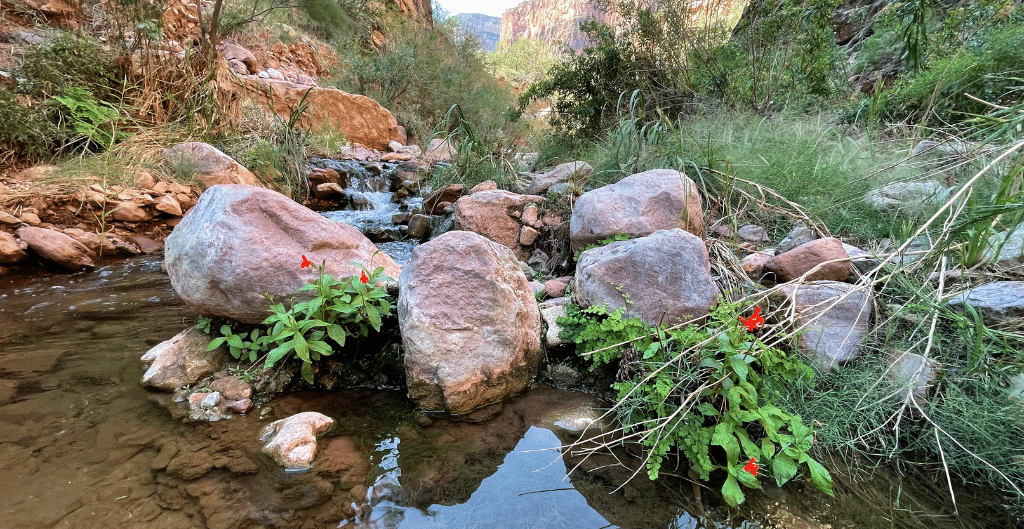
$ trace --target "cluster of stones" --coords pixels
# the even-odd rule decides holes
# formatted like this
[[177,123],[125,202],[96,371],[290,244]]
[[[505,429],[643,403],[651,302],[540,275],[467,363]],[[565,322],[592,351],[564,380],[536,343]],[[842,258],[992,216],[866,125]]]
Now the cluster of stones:
[[[455,185],[439,190],[425,200],[422,215],[452,214],[456,228],[416,247],[408,264],[400,268],[359,232],[343,224],[330,222],[275,192],[246,185],[217,185],[207,190],[166,241],[166,267],[177,292],[198,313],[246,322],[260,322],[267,313],[266,292],[279,299],[291,296],[316,273],[297,266],[299,254],[324,264],[337,278],[358,274],[347,262],[382,267],[398,282],[398,312],[409,395],[423,411],[463,415],[525,390],[537,371],[544,346],[559,346],[557,319],[569,303],[584,307],[602,304],[653,325],[681,323],[705,318],[722,294],[712,274],[700,197],[694,182],[678,170],[651,170],[578,196],[568,226],[570,248],[581,252],[573,277],[549,279],[539,290],[528,279],[538,271],[531,235],[562,221],[539,210],[542,196],[499,190],[490,182],[468,190]],[[869,331],[875,299],[869,287],[857,283],[858,275],[880,265],[875,257],[831,237],[820,238],[806,226],[799,225],[773,249],[759,250],[770,238],[757,226],[712,227],[713,236],[730,240],[750,253],[742,262],[746,273],[770,289],[768,320],[800,329],[795,345],[802,355],[828,370],[861,355],[860,342]],[[889,375],[907,394],[924,397],[942,366],[912,353],[897,353],[891,358]],[[276,425],[271,431],[302,432],[303,442],[291,440],[274,445],[296,446],[296,461],[288,450],[273,456],[286,466],[308,466],[315,451],[315,436],[325,428],[323,419],[311,416],[299,426]],[[186,396],[194,417],[227,414],[239,400],[212,385]],[[560,184],[567,193],[585,167],[576,161],[555,178],[549,173],[535,175],[528,188],[542,193]],[[160,387],[148,370],[143,383],[158,389],[217,378],[223,367],[215,362],[205,370]],[[172,365],[185,374],[197,364],[186,357],[164,360],[152,352],[152,364]],[[571,298],[561,297],[570,278],[573,286]],[[628,238],[603,245],[596,244],[624,234]],[[552,298],[537,304],[538,291]],[[204,342],[193,348],[205,352]]]
[[[17,215],[0,209],[0,231],[0,242],[0,274],[3,266],[22,265],[35,262],[33,258],[70,270],[93,269],[101,255],[134,255],[159,250],[159,244],[147,237],[131,234],[143,223],[155,220],[169,226],[175,225],[184,212],[196,202],[197,192],[192,187],[157,180],[147,170],[136,173],[136,188],[131,189],[116,185],[104,187],[96,183],[69,198],[79,206],[64,205],[70,214],[77,215],[86,203],[102,217],[106,231],[101,233],[92,224],[83,221],[76,226],[66,226],[44,221],[40,217],[56,219],[57,215],[54,211],[29,207],[17,209]],[[36,172],[47,168],[35,167]]]

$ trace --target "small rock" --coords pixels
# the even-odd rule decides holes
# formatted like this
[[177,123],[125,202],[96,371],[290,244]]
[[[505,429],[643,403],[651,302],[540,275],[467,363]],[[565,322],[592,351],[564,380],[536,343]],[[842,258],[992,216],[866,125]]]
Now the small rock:
[[845,283],[830,281],[816,281],[807,283],[785,285],[781,291],[795,306],[794,326],[802,330],[797,336],[797,349],[825,370],[831,369],[834,365],[854,359],[860,355],[860,341],[867,335],[873,307],[873,296],[870,291]]
[[528,204],[523,210],[520,220],[524,225],[536,228],[540,228],[539,213],[539,208],[534,204]]
[[207,347],[212,340],[211,337],[197,330],[189,328],[174,337],[155,346],[145,353],[140,360],[146,369],[141,381],[143,386],[165,391],[172,391],[187,384],[193,384],[219,370],[227,358],[228,353],[222,346],[208,353]]
[[21,221],[32,226],[37,226],[41,223],[41,219],[34,213],[26,211],[23,211],[20,216]]
[[111,217],[118,221],[127,222],[141,222],[152,219],[152,215],[136,203],[128,201],[114,204],[110,213]]
[[214,391],[220,392],[225,398],[233,400],[251,399],[252,391],[252,386],[248,383],[235,376],[225,376],[216,380],[210,384],[210,388]]
[[803,280],[808,281],[824,280],[843,281],[851,274],[851,266],[848,256],[840,240],[833,238],[826,238],[811,241],[791,250],[775,256],[767,263],[766,270],[775,274],[776,280],[780,283],[788,282],[800,278],[817,267],[815,271],[807,275]]
[[522,226],[521,231],[520,229],[519,243],[524,246],[528,246],[532,245],[540,233],[535,229],[529,226]]
[[156,203],[155,208],[160,211],[171,215],[181,217],[183,214],[181,206],[175,198],[171,195],[163,195]]
[[547,331],[545,335],[545,341],[549,347],[553,347],[569,342],[559,337],[562,327],[557,324],[557,319],[566,316],[566,310],[565,306],[569,303],[568,299],[563,297],[545,301],[539,304],[539,310],[543,320],[547,325]]
[[743,240],[754,243],[760,243],[769,242],[770,238],[767,231],[762,227],[750,224],[740,227],[737,231],[737,235]]
[[775,251],[776,255],[789,251],[797,247],[812,241],[818,238],[815,232],[809,228],[805,222],[801,221],[797,221],[791,231],[779,244]]
[[941,371],[941,365],[936,359],[926,358],[916,353],[891,351],[890,358],[890,364],[886,371],[886,377],[899,388],[901,396],[906,399],[909,395],[919,398],[926,397],[930,388],[937,379]]
[[560,298],[564,295],[568,285],[568,279],[560,278],[546,281],[544,284],[546,295],[552,298]]
[[430,225],[430,217],[422,214],[414,214],[409,218],[407,236],[419,239],[426,237],[429,233]]
[[553,185],[565,183],[574,178],[585,178],[592,174],[593,169],[588,163],[581,161],[562,163],[546,173],[534,176],[524,193],[531,195],[544,195]]
[[1024,317],[1024,281],[996,281],[970,290],[950,299],[948,303],[951,308],[963,309],[963,304],[969,304],[980,312],[985,322],[990,324],[1018,319]]
[[59,265],[70,270],[91,269],[95,267],[90,251],[86,246],[63,233],[53,230],[26,226],[18,229],[16,235],[37,255],[45,260]]
[[489,191],[498,189],[497,183],[493,180],[487,180],[477,184],[470,189],[469,194],[485,191]]
[[141,170],[136,173],[135,181],[137,188],[152,190],[158,181],[149,171]]
[[0,231],[0,265],[11,265],[16,264],[28,258],[28,254],[21,248],[14,236],[6,232]]
[[131,235],[128,240],[133,244],[144,254],[150,254],[159,252],[163,249],[163,245],[144,235]]
[[549,383],[554,386],[561,389],[570,389],[578,386],[582,378],[579,372],[572,367],[562,364],[549,364],[546,368],[544,373]]
[[260,439],[265,442],[262,452],[271,457],[279,464],[288,469],[297,469],[310,467],[316,455],[317,449],[316,437],[334,425],[334,420],[322,414],[314,412],[302,412],[284,419],[276,421],[265,427],[261,433]]
[[23,224],[23,221],[14,216],[9,213],[4,211],[0,211],[0,224],[10,227],[14,227]]

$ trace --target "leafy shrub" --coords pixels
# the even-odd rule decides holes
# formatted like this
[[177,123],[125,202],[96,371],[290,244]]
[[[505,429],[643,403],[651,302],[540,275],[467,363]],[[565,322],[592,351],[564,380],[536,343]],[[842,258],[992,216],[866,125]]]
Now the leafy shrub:
[[458,104],[465,120],[473,125],[477,135],[484,143],[493,144],[502,136],[508,109],[512,102],[511,92],[488,73],[479,54],[475,38],[455,38],[454,22],[438,24],[432,29],[408,23],[395,22],[388,28],[381,50],[365,51],[350,47],[338,51],[346,55],[349,68],[337,82],[339,88],[371,97],[392,111],[398,121],[406,127],[412,137],[425,140],[436,125],[441,122],[452,106]]
[[669,451],[675,448],[687,457],[692,473],[706,481],[714,470],[726,472],[722,493],[727,502],[734,506],[745,501],[741,486],[760,489],[760,482],[745,463],[754,461],[769,469],[779,487],[806,470],[814,485],[831,495],[833,482],[827,470],[811,457],[814,434],[801,418],[776,406],[787,384],[813,377],[812,370],[796,358],[763,343],[741,325],[737,305],[723,303],[715,308],[705,326],[651,328],[636,318],[623,319],[623,308],[609,314],[604,306],[581,309],[569,305],[566,316],[558,319],[563,337],[575,341],[595,365],[618,361],[618,402],[615,407],[623,431],[647,447],[646,462],[649,477],[655,480]]
[[41,158],[49,153],[56,127],[45,118],[42,112],[24,105],[18,100],[14,93],[5,87],[0,86],[0,150],[7,154],[0,155],[0,164],[22,159]]
[[[393,280],[383,274],[383,268],[379,267],[371,273],[357,263],[349,263],[361,269],[361,275],[340,281],[325,271],[322,263],[318,268],[317,282],[303,285],[298,292],[314,292],[312,299],[294,304],[288,308],[270,298],[272,314],[263,321],[264,329],[254,329],[248,334],[234,334],[230,326],[224,324],[220,329],[220,336],[211,341],[208,349],[212,350],[226,344],[234,358],[256,362],[260,353],[265,353],[264,370],[293,355],[302,362],[301,372],[303,379],[310,384],[314,383],[312,364],[344,347],[348,337],[366,337],[373,331],[380,332],[383,319],[391,314],[392,303],[382,282]],[[209,322],[205,321],[200,329],[209,332]]]
[[80,87],[86,89],[99,101],[118,101],[123,93],[124,72],[115,54],[107,50],[97,41],[89,37],[62,32],[55,40],[28,47],[22,61],[13,74],[19,80],[18,91],[37,98],[61,94],[70,87]]

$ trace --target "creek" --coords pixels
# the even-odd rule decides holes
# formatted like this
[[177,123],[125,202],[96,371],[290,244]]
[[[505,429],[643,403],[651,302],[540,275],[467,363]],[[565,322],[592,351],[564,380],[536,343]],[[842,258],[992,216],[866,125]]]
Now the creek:
[[[566,477],[581,459],[559,448],[577,437],[565,427],[600,405],[592,395],[537,385],[525,394],[459,421],[423,417],[401,392],[365,389],[324,392],[303,391],[282,395],[245,415],[211,423],[177,421],[140,386],[140,355],[196,321],[173,290],[157,256],[110,262],[92,273],[52,274],[0,278],[0,475],[5,479],[0,501],[1,526],[9,529],[96,528],[220,529],[285,527],[490,528],[635,528],[1000,527],[1013,526],[988,491],[960,496],[961,517],[950,516],[941,484],[934,478],[905,479],[888,470],[835,474],[837,495],[834,500],[800,484],[780,489],[767,486],[764,494],[749,493],[745,510],[729,512],[704,488],[707,518],[694,499],[696,487],[670,475],[652,484],[642,473],[625,487],[618,487],[633,471],[616,464],[639,460],[626,451],[588,459]],[[334,418],[337,425],[320,440],[320,450],[312,470],[286,473],[261,453],[260,430],[272,421],[303,411],[316,411]],[[377,207],[371,222],[347,212],[327,213],[329,218],[390,228],[389,196],[367,190]],[[415,241],[380,244],[400,262],[407,261]]]

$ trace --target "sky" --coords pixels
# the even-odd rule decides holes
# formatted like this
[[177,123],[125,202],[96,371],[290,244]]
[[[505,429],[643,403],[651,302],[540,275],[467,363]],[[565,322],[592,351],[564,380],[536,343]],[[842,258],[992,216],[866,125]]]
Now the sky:
[[467,13],[481,13],[497,17],[500,17],[504,11],[521,3],[526,0],[436,0],[440,4],[452,14]]

